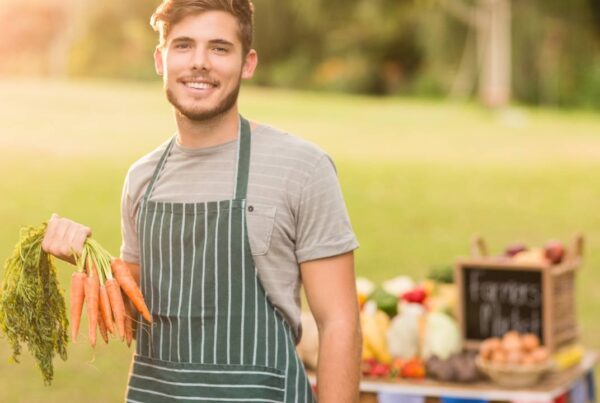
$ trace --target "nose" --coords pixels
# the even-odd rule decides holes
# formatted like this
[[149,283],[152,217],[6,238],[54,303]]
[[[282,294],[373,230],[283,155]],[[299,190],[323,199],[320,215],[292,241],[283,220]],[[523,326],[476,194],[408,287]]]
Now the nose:
[[210,70],[210,64],[209,55],[207,51],[201,47],[197,47],[192,54],[192,60],[191,62],[193,70],[201,70],[206,71]]

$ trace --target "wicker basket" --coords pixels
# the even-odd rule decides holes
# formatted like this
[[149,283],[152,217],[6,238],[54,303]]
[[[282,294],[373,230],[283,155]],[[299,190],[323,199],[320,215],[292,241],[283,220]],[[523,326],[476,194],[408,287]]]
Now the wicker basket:
[[502,364],[498,364],[483,360],[480,356],[476,356],[476,365],[479,370],[490,378],[494,382],[502,386],[515,388],[532,386],[538,383],[546,373],[550,371],[553,367],[553,362],[549,360],[543,363],[530,365]]

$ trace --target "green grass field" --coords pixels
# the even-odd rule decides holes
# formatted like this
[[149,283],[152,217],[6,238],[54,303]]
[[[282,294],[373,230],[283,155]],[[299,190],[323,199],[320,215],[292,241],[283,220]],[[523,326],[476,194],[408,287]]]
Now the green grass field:
[[[469,254],[470,239],[475,232],[485,236],[493,252],[500,252],[505,245],[518,240],[536,246],[554,238],[568,242],[577,231],[585,233],[587,244],[585,264],[578,276],[577,300],[582,339],[586,345],[600,350],[600,293],[595,289],[600,286],[600,117],[591,113],[520,108],[496,114],[472,105],[404,99],[382,99],[252,88],[242,90],[241,109],[246,117],[283,128],[322,146],[335,160],[351,218],[362,247],[357,252],[356,273],[378,282],[403,273],[422,279],[433,265],[451,265],[458,256]],[[55,212],[91,226],[95,237],[116,255],[120,246],[119,203],[123,177],[132,162],[158,145],[174,132],[173,120],[159,84],[135,84],[115,82],[70,82],[0,81],[0,218],[0,257],[9,256],[21,226],[39,224]],[[54,384],[46,388],[26,351],[20,365],[10,364],[7,342],[0,338],[0,401],[9,403],[64,402],[122,402],[131,352],[117,342],[91,350],[83,340],[70,346],[68,362],[56,361]],[[63,287],[68,289],[71,267],[59,265]]]

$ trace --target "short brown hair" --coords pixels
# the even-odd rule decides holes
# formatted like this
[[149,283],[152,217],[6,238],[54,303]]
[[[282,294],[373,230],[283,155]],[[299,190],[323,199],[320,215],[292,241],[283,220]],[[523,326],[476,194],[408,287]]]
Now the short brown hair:
[[253,21],[254,7],[251,0],[163,0],[154,13],[151,18],[150,23],[155,31],[159,32],[159,46],[164,46],[166,38],[170,31],[171,27],[189,15],[199,14],[208,11],[224,11],[233,15],[237,19],[239,26],[239,34],[245,56],[251,48],[253,39]]

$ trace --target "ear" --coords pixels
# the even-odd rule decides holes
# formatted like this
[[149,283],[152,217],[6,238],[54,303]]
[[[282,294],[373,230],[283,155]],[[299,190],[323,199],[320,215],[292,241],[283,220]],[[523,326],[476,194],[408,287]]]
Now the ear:
[[242,79],[250,79],[253,77],[256,67],[258,63],[258,57],[257,52],[253,49],[251,49],[246,56],[245,59],[242,71]]
[[158,46],[157,46],[154,53],[154,57],[155,69],[158,75],[162,76],[164,71],[163,60],[163,49],[160,45]]

